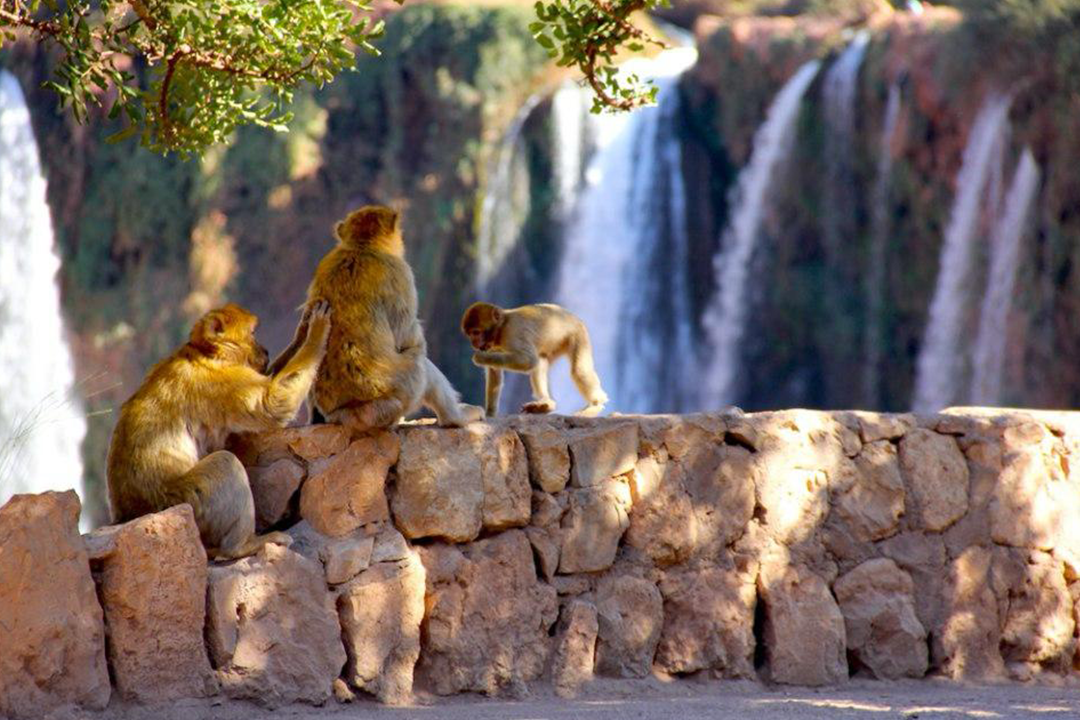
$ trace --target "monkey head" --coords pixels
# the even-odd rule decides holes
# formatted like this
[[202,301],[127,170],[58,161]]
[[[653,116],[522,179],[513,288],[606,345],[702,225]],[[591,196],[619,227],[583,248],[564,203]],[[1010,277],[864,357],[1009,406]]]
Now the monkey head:
[[468,337],[475,350],[486,351],[499,343],[504,317],[502,309],[495,305],[484,302],[477,302],[468,307],[462,318],[461,325],[462,332]]
[[190,334],[189,345],[206,357],[225,360],[249,366],[261,373],[265,373],[269,359],[268,352],[255,338],[254,334],[258,324],[257,316],[236,304],[230,303],[223,307],[210,311],[196,322]]
[[334,233],[337,239],[343,246],[357,248],[374,247],[401,256],[405,253],[400,227],[400,217],[396,211],[386,206],[368,205],[353,211],[343,220],[336,223]]

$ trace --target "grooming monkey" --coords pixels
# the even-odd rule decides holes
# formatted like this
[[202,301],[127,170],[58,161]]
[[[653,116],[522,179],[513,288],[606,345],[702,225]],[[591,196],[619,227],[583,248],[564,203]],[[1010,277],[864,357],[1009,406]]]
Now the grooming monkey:
[[255,510],[247,474],[236,455],[221,449],[229,433],[265,430],[284,426],[294,417],[309,390],[324,352],[330,329],[330,309],[325,303],[316,303],[305,317],[306,334],[290,360],[269,376],[264,374],[268,358],[266,350],[254,339],[258,318],[234,303],[208,313],[194,325],[187,343],[151,369],[139,390],[123,404],[111,441],[107,463],[107,482],[114,523],[123,522],[182,503],[191,504],[201,537],[211,557],[229,559],[252,555],[266,543],[289,544],[292,540],[284,533],[255,534]]
[[[365,206],[349,214],[334,227],[338,244],[320,262],[308,290],[307,308],[327,300],[335,310],[326,356],[318,372],[312,394],[314,408],[329,422],[339,423],[358,431],[389,427],[422,405],[435,411],[440,425],[458,427],[482,418],[481,408],[459,403],[459,395],[438,368],[426,357],[426,342],[417,314],[417,294],[412,270],[405,259],[399,216],[394,210],[381,206]],[[305,332],[302,322],[292,346],[282,356],[284,362]]]
[[466,309],[460,326],[476,351],[473,356],[473,363],[484,368],[486,373],[485,408],[487,416],[494,417],[497,412],[504,370],[529,374],[534,400],[520,408],[524,413],[547,413],[555,410],[555,402],[549,394],[548,378],[551,363],[562,356],[568,355],[572,379],[588,405],[575,414],[590,417],[598,415],[608,400],[595,370],[590,340],[585,324],[575,315],[555,304],[534,304],[506,310],[490,303],[478,302]]

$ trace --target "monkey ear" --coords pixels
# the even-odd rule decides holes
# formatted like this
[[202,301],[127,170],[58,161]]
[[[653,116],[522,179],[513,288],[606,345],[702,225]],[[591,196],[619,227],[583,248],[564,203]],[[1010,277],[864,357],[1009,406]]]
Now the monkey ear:
[[492,305],[491,312],[491,319],[494,324],[501,324],[503,321],[503,311],[498,307]]
[[334,227],[334,235],[339,241],[344,242],[344,238],[343,235],[345,223],[342,221],[338,221]]

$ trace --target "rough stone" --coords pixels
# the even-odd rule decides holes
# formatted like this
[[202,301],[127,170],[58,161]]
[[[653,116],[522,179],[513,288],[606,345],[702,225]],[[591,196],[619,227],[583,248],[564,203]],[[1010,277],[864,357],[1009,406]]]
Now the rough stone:
[[849,530],[856,541],[862,542],[880,540],[898,531],[900,518],[904,512],[904,485],[900,474],[895,447],[887,441],[876,441],[864,444],[861,452],[854,460],[857,471],[857,478],[850,488],[834,498],[834,512]]
[[558,525],[568,505],[569,497],[565,492],[555,495],[535,490],[532,495],[532,515],[530,523],[538,527],[545,527]]
[[304,468],[294,460],[283,458],[266,467],[253,467],[248,469],[248,476],[255,506],[257,532],[263,532],[280,522],[286,515],[289,509],[291,500],[300,486],[305,474]]
[[482,522],[485,530],[496,531],[528,525],[531,515],[531,489],[529,481],[529,469],[525,447],[517,433],[509,429],[497,429],[491,431],[486,438],[481,456],[481,469],[483,481],[484,497],[482,509]]
[[612,565],[618,550],[619,542],[630,523],[628,513],[632,504],[631,493],[627,482],[620,478],[607,480],[596,486],[570,492],[570,507],[562,521],[562,542],[559,572],[565,574],[600,571]]
[[342,426],[334,424],[319,424],[253,433],[244,433],[231,436],[227,444],[228,449],[235,453],[245,466],[267,466],[282,459],[297,457],[307,461],[328,457],[345,450],[349,443],[349,433]]
[[681,468],[673,464],[662,464],[651,456],[639,460],[630,480],[633,510],[626,536],[626,543],[639,550],[659,565],[670,565],[687,559],[693,550],[697,537],[697,522],[691,500],[683,486]]
[[915,428],[906,433],[899,444],[899,455],[901,470],[908,492],[907,512],[916,528],[940,532],[962,517],[968,508],[969,471],[964,457],[953,438],[920,428]]
[[389,519],[389,510],[385,493],[385,485],[388,469],[398,460],[399,442],[395,434],[384,432],[356,440],[345,450],[332,457],[313,461],[309,468],[309,476],[301,491],[300,508],[301,516],[322,534],[332,537],[342,536],[367,523]]
[[546,580],[551,581],[558,569],[560,553],[561,534],[557,528],[551,528],[527,527],[525,531],[535,553],[540,572]]
[[911,576],[918,591],[915,595],[916,615],[926,630],[931,631],[939,628],[943,603],[944,583],[946,575],[946,549],[941,536],[917,532],[896,535],[880,543],[877,547],[882,555],[890,559]]
[[410,552],[406,559],[398,562],[383,562],[370,567],[342,589],[337,602],[348,661],[344,676],[355,686],[374,695],[382,702],[390,704],[404,704],[412,699],[414,669],[420,653],[420,629],[424,614],[425,582],[424,568],[416,552]]
[[161,512],[143,516],[122,525],[106,527],[91,533],[87,544],[93,548],[94,561],[108,634],[108,657],[114,684],[122,698],[140,702],[161,702],[189,697],[201,697],[217,691],[204,643],[207,587],[207,558],[190,505],[182,504]]
[[1064,673],[1070,669],[1077,642],[1074,636],[1076,627],[1073,615],[1073,602],[1066,583],[1064,564],[1047,553],[998,547],[994,552],[994,585],[1002,620],[1001,649],[1004,661]]
[[206,637],[213,661],[226,694],[234,698],[248,699],[268,707],[275,707],[297,701],[319,704],[329,699],[346,658],[332,596],[326,588],[322,570],[317,563],[285,547],[269,544],[254,555],[229,564],[211,566],[210,573]]
[[946,581],[940,633],[934,633],[939,639],[934,648],[934,663],[948,677],[966,680],[984,680],[1000,678],[1004,673],[1004,664],[999,650],[1001,638],[998,604],[992,588],[992,575],[993,553],[989,548],[975,546],[967,549],[950,564]]
[[795,685],[817,686],[841,683],[847,679],[846,638],[844,619],[825,581],[805,567],[778,565],[763,566],[758,582],[759,593],[765,606],[764,638],[770,676],[773,682]]
[[569,452],[572,459],[571,470],[571,484],[579,489],[596,485],[611,477],[624,474],[633,470],[638,459],[638,429],[635,423],[627,422],[616,424],[608,424],[574,431],[569,440]]
[[421,553],[428,576],[427,614],[422,631],[422,648],[417,677],[438,694],[475,691],[493,694],[503,689],[517,695],[525,691],[525,683],[538,677],[543,672],[551,644],[548,631],[557,618],[557,595],[551,586],[538,582],[528,539],[521,530],[509,530],[494,537],[458,547],[437,544],[421,548]]
[[598,639],[596,653],[596,669],[604,674],[620,677],[644,677],[651,672],[652,664],[663,626],[663,599],[655,584],[646,580],[626,575],[602,578],[596,590],[596,605],[598,616]]
[[883,440],[898,440],[909,430],[915,428],[915,422],[913,416],[907,415],[898,415],[861,411],[856,411],[851,414],[857,418],[860,430],[861,439],[865,444]]
[[566,429],[547,423],[533,423],[517,430],[527,452],[530,478],[534,486],[548,493],[554,493],[563,490],[570,478],[570,457]]
[[927,631],[916,616],[914,600],[914,585],[910,576],[889,559],[880,558],[865,562],[836,581],[833,587],[845,622],[847,646],[855,660],[879,679],[896,679],[902,677],[923,677],[928,667]]
[[71,704],[99,710],[105,707],[111,694],[105,655],[104,625],[84,546],[78,532],[80,504],[75,491],[15,495],[0,508],[0,715],[15,718],[39,718],[57,708]]
[[656,664],[668,673],[687,673],[710,668],[721,676],[731,678],[754,678],[753,658],[755,649],[753,629],[756,598],[755,578],[750,575],[717,568],[665,573],[659,587],[664,599],[663,625],[656,656]]
[[572,600],[564,606],[560,618],[552,664],[552,680],[557,696],[571,698],[577,695],[581,687],[592,679],[595,661],[595,654],[598,632],[598,616],[596,607],[592,603],[581,600]]
[[371,559],[372,564],[383,562],[403,560],[410,557],[411,549],[404,537],[394,527],[386,527],[376,537]]
[[994,542],[1017,547],[1074,551],[1080,548],[1080,476],[1071,478],[1065,475],[1053,454],[1038,446],[1024,446],[1004,456],[1002,469],[993,488],[989,506],[991,533]]
[[334,585],[347,582],[369,566],[371,561],[376,538],[355,533],[349,536],[332,539],[324,545],[320,552],[320,558],[324,565],[326,581]]
[[754,453],[740,446],[721,446],[713,444],[703,446],[692,452],[684,452],[676,467],[680,468],[682,482],[691,500],[696,531],[696,547],[699,555],[711,557],[741,536],[753,514],[755,503],[755,480],[758,470]]

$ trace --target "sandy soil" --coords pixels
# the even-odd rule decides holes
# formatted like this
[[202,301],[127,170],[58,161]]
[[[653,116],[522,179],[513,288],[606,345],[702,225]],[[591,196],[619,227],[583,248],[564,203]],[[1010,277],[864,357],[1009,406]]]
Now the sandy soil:
[[931,679],[887,683],[856,679],[842,688],[815,689],[774,687],[748,682],[681,680],[672,683],[652,678],[640,681],[598,680],[579,699],[568,701],[555,697],[547,686],[536,687],[529,697],[521,700],[491,699],[476,695],[441,698],[421,696],[412,708],[386,708],[364,698],[345,705],[332,701],[323,707],[293,705],[270,711],[249,703],[219,700],[179,702],[162,707],[126,707],[116,702],[103,713],[71,713],[61,717],[94,720],[315,720],[375,719],[380,720],[698,720],[706,718],[750,718],[754,720],[860,718],[872,719],[901,718],[1038,718],[1042,720],[1080,718],[1080,681],[1057,685],[1015,684],[976,686]]

